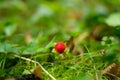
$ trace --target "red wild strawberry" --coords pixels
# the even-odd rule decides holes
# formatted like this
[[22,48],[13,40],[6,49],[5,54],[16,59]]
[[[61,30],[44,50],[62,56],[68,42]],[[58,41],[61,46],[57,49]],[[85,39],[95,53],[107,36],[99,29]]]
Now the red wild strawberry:
[[57,42],[54,48],[55,48],[55,50],[59,53],[63,53],[66,47],[64,43],[62,42]]

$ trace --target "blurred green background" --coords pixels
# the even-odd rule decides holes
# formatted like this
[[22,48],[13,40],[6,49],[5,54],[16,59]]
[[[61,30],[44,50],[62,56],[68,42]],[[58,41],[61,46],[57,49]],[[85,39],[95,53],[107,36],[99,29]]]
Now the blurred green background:
[[[115,35],[119,36],[120,34],[120,30],[117,30],[113,31],[113,29],[110,24],[110,26],[106,24],[106,20],[109,16],[110,15],[114,13],[118,13],[118,18],[120,14],[119,12],[120,10],[120,0],[108,1],[110,0],[95,0],[97,1],[91,0],[34,0],[0,0],[0,41],[2,42],[6,40],[9,40],[16,43],[23,44],[25,43],[25,35],[29,36],[29,35],[33,37],[31,38],[37,38],[38,41],[40,45],[48,44],[53,37],[56,37],[58,41],[64,41],[69,39],[71,37],[69,36],[74,36],[76,38],[81,34],[85,32],[89,32],[88,34],[94,38],[98,40],[102,38],[101,37],[108,35]],[[112,23],[116,22],[113,18],[113,22]],[[109,20],[108,24],[111,23]],[[120,21],[120,20],[118,20],[118,24]],[[119,25],[120,24],[116,25],[119,26]]]
[[[4,57],[8,53],[17,53],[30,54],[30,55],[26,57],[31,57],[36,60],[42,63],[43,66],[52,74],[59,80],[69,80],[74,77],[76,78],[72,79],[73,80],[86,80],[90,78],[92,75],[91,79],[95,78],[95,74],[97,69],[99,73],[109,64],[113,62],[115,62],[119,63],[120,61],[119,57],[120,48],[120,0],[64,0],[0,0],[0,56],[0,65],[2,72],[1,71],[2,76],[6,76],[9,71],[9,75],[21,75],[25,70],[24,71],[25,66],[28,66],[32,64],[21,60],[20,62],[16,57],[14,61],[13,56],[9,55],[8,58]],[[59,41],[61,41],[66,43],[68,48],[72,49],[67,53],[74,53],[66,55],[68,56],[66,57],[70,57],[65,60],[61,60],[58,56],[59,55],[54,54],[53,48],[55,43]],[[14,70],[8,70],[11,64],[13,66],[15,65],[11,63],[17,64],[16,68],[11,68]],[[75,56],[73,54],[78,54],[79,55],[83,53],[85,53],[86,54],[79,58],[79,56]],[[105,51],[105,55],[101,60],[100,54],[99,54],[102,49],[101,55],[104,55],[104,49]],[[46,64],[45,62],[49,62],[51,63],[55,61],[57,61],[54,65],[50,64]],[[94,63],[96,65],[96,70],[94,70],[93,67]],[[45,76],[45,80],[50,80],[46,75]],[[74,45],[75,47],[73,50],[70,45]],[[9,64],[6,63],[12,60]],[[72,37],[74,38],[70,40],[71,36]],[[86,70],[86,73],[82,73],[85,72]],[[91,58],[92,56],[93,60]],[[34,66],[34,64],[31,65]],[[36,53],[35,55],[33,54]],[[78,61],[80,60],[81,62]],[[72,71],[73,73],[70,72]],[[72,77],[70,76],[73,75]],[[106,80],[108,79],[103,79]]]

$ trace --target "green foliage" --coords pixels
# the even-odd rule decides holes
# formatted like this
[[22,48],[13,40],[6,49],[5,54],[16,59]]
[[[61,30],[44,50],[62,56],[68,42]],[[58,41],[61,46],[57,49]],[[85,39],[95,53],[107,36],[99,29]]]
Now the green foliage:
[[109,36],[111,37],[104,36],[101,43],[103,46],[107,46],[107,47],[112,46],[116,45],[115,46],[119,43],[117,39],[114,38],[116,37]]
[[110,15],[109,16],[106,20],[106,23],[110,26],[117,27],[115,26],[120,26],[120,13],[114,13]]
[[12,44],[8,42],[3,42],[5,43],[0,44],[0,52],[3,53],[10,53],[8,52],[18,53],[18,51],[16,50],[18,50],[16,46],[18,45],[16,44]]
[[[25,57],[32,59],[36,61],[40,62],[43,67],[58,80],[108,80],[107,77],[102,77],[101,73],[108,65],[114,62],[120,64],[120,51],[119,47],[120,43],[120,9],[119,11],[120,0],[111,0],[113,1],[105,0],[95,0],[97,1],[91,0],[34,0],[0,0],[0,77],[13,76],[19,76],[25,74],[29,74],[35,68],[36,64],[26,61],[20,59],[15,57],[16,54]],[[54,51],[54,47],[55,43],[60,41],[65,42],[67,48],[63,54],[64,55],[60,55]],[[42,72],[44,80],[51,80],[46,73]],[[70,36],[74,36],[74,40],[69,42]],[[101,50],[105,50],[102,53]],[[74,47],[74,49],[71,48]]]

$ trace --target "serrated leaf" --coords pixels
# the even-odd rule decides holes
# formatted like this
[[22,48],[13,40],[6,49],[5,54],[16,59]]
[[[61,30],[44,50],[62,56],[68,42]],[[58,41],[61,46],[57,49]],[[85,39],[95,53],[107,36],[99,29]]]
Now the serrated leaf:
[[10,52],[17,53],[18,52],[18,48],[17,47],[16,48],[17,44],[11,44],[7,42],[3,42],[5,43],[0,44],[0,52],[6,53]]
[[114,13],[112,14],[107,18],[105,22],[110,26],[117,27],[115,26],[120,26],[120,13]]

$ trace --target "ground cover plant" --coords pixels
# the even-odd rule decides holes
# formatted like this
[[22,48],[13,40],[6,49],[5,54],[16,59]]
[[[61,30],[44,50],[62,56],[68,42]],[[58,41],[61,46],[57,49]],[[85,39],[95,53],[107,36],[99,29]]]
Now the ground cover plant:
[[114,0],[112,1],[106,0],[52,0],[0,0],[0,80],[120,80],[120,22],[120,0]]

